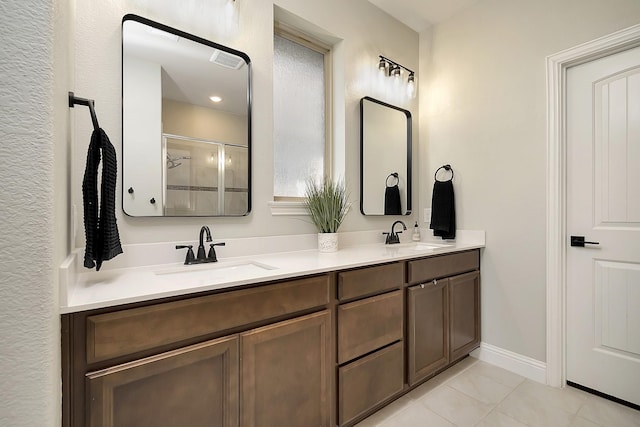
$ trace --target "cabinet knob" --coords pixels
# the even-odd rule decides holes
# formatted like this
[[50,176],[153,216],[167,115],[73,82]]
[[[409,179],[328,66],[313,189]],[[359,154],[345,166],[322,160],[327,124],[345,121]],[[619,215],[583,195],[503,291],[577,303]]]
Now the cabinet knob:
[[433,281],[433,285],[437,285],[437,281],[435,278]]

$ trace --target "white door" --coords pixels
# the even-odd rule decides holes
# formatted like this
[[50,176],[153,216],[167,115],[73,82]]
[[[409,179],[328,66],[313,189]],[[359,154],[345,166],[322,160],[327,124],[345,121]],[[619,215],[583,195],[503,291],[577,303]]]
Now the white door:
[[[636,404],[640,404],[640,46],[567,69],[567,232],[567,380]],[[585,240],[599,243],[576,248],[569,245],[571,235],[584,236]]]

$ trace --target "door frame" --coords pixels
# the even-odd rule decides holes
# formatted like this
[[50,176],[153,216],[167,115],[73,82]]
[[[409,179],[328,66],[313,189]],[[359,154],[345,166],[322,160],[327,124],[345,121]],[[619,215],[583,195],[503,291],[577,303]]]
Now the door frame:
[[607,56],[621,51],[640,46],[640,24],[630,27],[550,56],[546,58],[547,80],[547,217],[546,244],[547,255],[546,288],[547,328],[546,375],[547,384],[556,387],[564,387],[566,383],[566,276],[567,272],[566,257],[567,199],[566,178],[567,170],[566,147],[566,74],[567,68]]

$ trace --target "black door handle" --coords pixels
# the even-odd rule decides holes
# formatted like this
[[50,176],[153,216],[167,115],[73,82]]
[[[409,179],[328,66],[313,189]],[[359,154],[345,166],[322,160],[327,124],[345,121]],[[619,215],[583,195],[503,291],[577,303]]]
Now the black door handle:
[[583,236],[571,236],[570,239],[570,243],[572,247],[585,247],[585,244],[599,245],[599,242],[585,241],[585,237]]

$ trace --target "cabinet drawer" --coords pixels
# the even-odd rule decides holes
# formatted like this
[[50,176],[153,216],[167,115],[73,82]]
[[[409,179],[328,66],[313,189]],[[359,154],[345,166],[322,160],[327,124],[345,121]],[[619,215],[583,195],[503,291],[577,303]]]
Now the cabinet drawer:
[[400,339],[403,335],[403,304],[402,291],[399,290],[338,306],[338,363],[343,363]]
[[402,285],[404,281],[404,263],[395,263],[378,266],[370,267],[339,273],[338,280],[338,299],[344,300],[377,293],[398,287]]
[[403,389],[403,343],[399,342],[345,366],[339,369],[339,424],[342,425],[354,419]]
[[416,283],[429,281],[435,278],[440,278],[479,269],[479,250],[475,250],[464,252],[451,254],[410,261],[408,263],[408,278],[409,283]]
[[318,276],[242,290],[137,308],[87,317],[87,362],[92,363],[151,349],[161,346],[214,333],[291,313],[326,305],[329,301],[329,291],[330,283],[328,275]]

